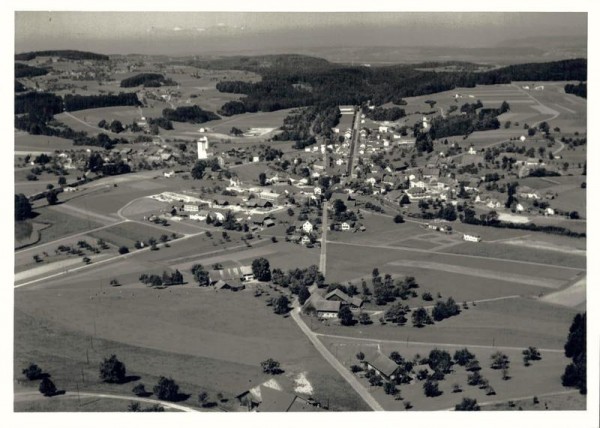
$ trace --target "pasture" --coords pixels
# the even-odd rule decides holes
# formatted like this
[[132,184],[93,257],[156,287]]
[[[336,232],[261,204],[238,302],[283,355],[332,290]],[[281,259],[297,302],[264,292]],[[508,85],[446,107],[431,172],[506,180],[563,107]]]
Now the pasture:
[[312,328],[318,334],[356,337],[370,340],[422,342],[440,346],[447,344],[474,346],[520,347],[535,346],[540,348],[562,350],[573,318],[578,311],[574,309],[550,304],[531,298],[513,298],[507,299],[476,303],[455,316],[422,328],[413,327],[410,318],[404,327],[393,324],[381,325],[376,317],[372,325],[359,325],[352,327],[341,326],[336,322],[314,322]]
[[[404,410],[403,401],[410,401],[413,406],[412,410],[439,410],[452,408],[465,397],[475,398],[480,403],[496,400],[509,400],[517,397],[532,396],[549,392],[561,392],[570,390],[561,386],[560,377],[569,360],[561,353],[541,352],[542,360],[533,362],[529,367],[524,366],[520,349],[509,350],[501,349],[510,359],[509,375],[510,379],[502,380],[501,370],[490,369],[491,355],[499,349],[489,348],[469,348],[479,361],[482,368],[481,375],[488,380],[496,394],[488,397],[484,391],[475,386],[469,385],[467,379],[469,372],[459,365],[453,366],[453,372],[445,376],[444,380],[439,381],[439,388],[442,394],[436,397],[426,397],[423,392],[423,381],[415,380],[410,384],[404,384],[397,386],[401,391],[402,400],[396,400],[391,396],[385,394],[382,387],[371,387],[365,379],[360,380],[386,410]],[[433,349],[447,350],[452,356],[458,347],[450,346],[435,346],[398,343],[384,343],[364,342],[348,339],[321,337],[321,339],[346,367],[357,364],[356,353],[361,352],[368,356],[376,353],[379,348],[385,356],[395,351],[407,359],[411,359],[417,354],[424,358]],[[452,392],[454,382],[461,386],[462,391],[457,393]]]
[[[88,389],[128,393],[132,385],[105,385],[97,382],[97,362],[101,357],[116,353],[132,375],[140,376],[142,382],[152,386],[159,375],[171,376],[179,383],[183,392],[196,394],[204,389],[213,396],[221,391],[233,407],[233,396],[267,379],[260,369],[260,361],[270,357],[280,361],[285,372],[281,377],[294,379],[300,373],[305,373],[314,390],[314,397],[321,400],[330,399],[331,408],[338,410],[361,410],[365,408],[360,399],[345,387],[343,382],[328,364],[321,359],[292,321],[274,314],[262,298],[255,298],[250,291],[234,293],[187,287],[176,287],[165,290],[151,290],[140,284],[138,288],[111,288],[92,280],[80,283],[57,282],[51,287],[33,288],[17,292],[15,303],[18,312],[15,367],[20,367],[30,361],[35,361],[51,373],[57,385],[72,391],[76,381],[81,379],[81,369],[93,383]],[[195,395],[183,404],[195,405]]]

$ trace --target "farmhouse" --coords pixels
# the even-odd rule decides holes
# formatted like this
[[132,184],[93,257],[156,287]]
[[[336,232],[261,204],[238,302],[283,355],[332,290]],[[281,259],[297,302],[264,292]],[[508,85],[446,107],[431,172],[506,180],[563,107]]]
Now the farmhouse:
[[377,354],[377,355],[371,358],[363,360],[363,364],[366,370],[374,370],[376,374],[381,376],[387,380],[391,380],[395,379],[399,366],[392,360],[388,357],[380,353]]
[[350,307],[358,309],[362,306],[363,302],[361,299],[349,296],[340,289],[335,289],[329,293],[325,296],[325,300],[330,301],[339,301],[343,305],[349,305]]
[[254,280],[254,275],[251,266],[242,266],[240,267],[235,267],[217,270],[210,270],[209,275],[210,283],[215,284],[219,281],[223,281],[231,284],[235,284],[235,280],[247,282],[248,281]]
[[245,285],[240,283],[233,280],[228,280],[226,281],[222,280],[218,280],[214,285],[215,290],[221,290],[225,289],[228,290],[237,291],[241,290],[245,288]]
[[316,312],[317,318],[327,318],[325,319],[337,318],[337,316],[341,306],[341,301],[329,301],[324,299],[320,296],[314,293],[311,297],[310,302],[314,308]]
[[341,230],[344,231],[349,231],[351,229],[351,225],[347,222],[343,222],[342,224],[341,222]]

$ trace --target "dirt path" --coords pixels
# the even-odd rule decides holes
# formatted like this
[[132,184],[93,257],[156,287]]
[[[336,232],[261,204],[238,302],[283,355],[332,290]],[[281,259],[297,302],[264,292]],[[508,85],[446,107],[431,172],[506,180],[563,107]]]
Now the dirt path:
[[[464,348],[462,347],[484,349],[515,350],[522,351],[524,347],[499,346],[481,345],[476,345],[464,343],[449,343],[429,342],[425,342],[401,340],[382,339],[347,336],[319,333],[312,333],[316,336],[321,337],[326,337],[345,340],[346,341],[352,341],[382,343],[388,343],[402,345],[434,346],[441,347]],[[538,348],[538,351],[552,353],[564,353],[564,349],[546,349]]]
[[[121,400],[125,400],[131,402],[138,402],[161,405],[166,408],[187,412],[198,412],[198,410],[175,403],[140,397],[134,397],[111,394],[91,392],[81,392],[66,392],[65,394],[56,396],[58,398],[63,398],[76,399],[79,397],[86,397],[103,398]],[[19,392],[14,394],[14,398],[15,402],[20,402],[46,400],[52,400],[53,398],[45,397],[35,390],[30,392]]]
[[383,411],[383,408],[349,370],[344,367],[319,340],[316,335],[306,324],[301,318],[299,314],[301,308],[294,308],[291,313],[292,318],[325,360],[339,373],[362,398],[372,410],[379,411]]

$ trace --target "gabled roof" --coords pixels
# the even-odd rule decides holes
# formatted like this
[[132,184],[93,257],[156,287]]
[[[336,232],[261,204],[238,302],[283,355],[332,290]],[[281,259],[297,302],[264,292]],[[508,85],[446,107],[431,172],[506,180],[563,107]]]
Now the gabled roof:
[[366,362],[373,367],[383,374],[388,377],[392,375],[394,371],[398,369],[398,365],[392,360],[388,357],[378,352],[377,355],[370,359],[365,359]]
[[336,296],[346,303],[351,304],[359,308],[362,304],[362,300],[358,298],[355,298],[351,297],[341,290],[339,289],[335,289],[329,293],[325,296],[325,300],[329,300],[333,297]]
[[296,395],[261,385],[260,388],[262,400],[257,409],[258,412],[287,412],[295,401],[297,397]]

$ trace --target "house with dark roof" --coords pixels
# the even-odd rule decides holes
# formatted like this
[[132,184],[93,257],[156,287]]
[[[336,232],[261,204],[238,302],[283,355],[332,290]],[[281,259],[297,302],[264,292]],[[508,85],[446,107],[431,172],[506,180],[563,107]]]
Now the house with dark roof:
[[226,281],[222,280],[218,280],[214,285],[215,290],[228,290],[237,291],[245,289],[245,285],[238,281],[232,280],[228,280]]
[[392,360],[388,357],[379,352],[377,354],[369,358],[365,358],[362,362],[366,370],[374,370],[376,374],[381,376],[387,380],[391,380],[395,379],[397,372],[400,367]]
[[343,305],[348,305],[352,308],[358,309],[362,306],[363,302],[360,298],[352,297],[348,296],[346,293],[339,289],[335,289],[326,295],[324,299],[328,301],[339,301]]

